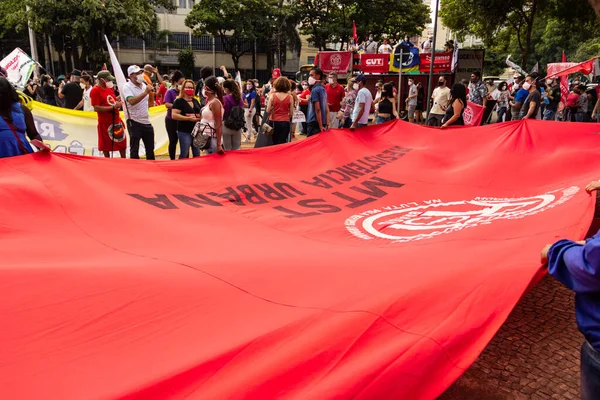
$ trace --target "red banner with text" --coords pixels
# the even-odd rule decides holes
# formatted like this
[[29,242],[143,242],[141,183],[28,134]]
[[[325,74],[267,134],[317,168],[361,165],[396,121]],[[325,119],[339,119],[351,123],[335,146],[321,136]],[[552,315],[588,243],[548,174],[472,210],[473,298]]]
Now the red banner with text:
[[292,144],[178,161],[108,159],[50,153],[0,159],[0,252],[3,261],[0,270],[0,391],[3,399],[218,399],[235,398],[260,399],[434,399],[473,363],[540,272],[540,248],[562,237],[582,239],[594,214],[594,199],[583,189],[600,168],[600,125],[526,120],[468,128],[439,130],[398,121],[355,130],[332,130]]
[[390,54],[361,54],[361,70],[365,73],[387,73],[389,69]]
[[[453,53],[451,52],[435,52],[434,69],[434,73],[450,73],[451,69]],[[421,73],[430,73],[431,60],[432,56],[431,53],[421,53],[420,56],[421,59],[420,70]]]
[[347,74],[350,69],[352,61],[352,53],[350,52],[329,51],[318,52],[315,62],[315,65],[317,65],[322,69],[325,74],[328,74],[334,72],[339,75],[343,75]]

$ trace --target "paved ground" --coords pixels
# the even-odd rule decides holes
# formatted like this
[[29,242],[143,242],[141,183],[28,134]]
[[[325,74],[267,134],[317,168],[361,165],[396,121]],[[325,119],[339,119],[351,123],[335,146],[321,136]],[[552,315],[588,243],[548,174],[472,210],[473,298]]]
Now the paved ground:
[[572,293],[550,277],[546,277],[522,299],[503,326],[486,349],[466,373],[438,399],[441,400],[483,399],[487,400],[564,399],[579,399],[579,351],[583,339],[576,327]]

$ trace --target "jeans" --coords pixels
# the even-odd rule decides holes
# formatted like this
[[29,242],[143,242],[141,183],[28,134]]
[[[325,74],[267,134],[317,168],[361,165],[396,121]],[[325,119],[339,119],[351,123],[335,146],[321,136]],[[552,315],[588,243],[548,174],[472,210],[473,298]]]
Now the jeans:
[[168,152],[171,160],[176,160],[176,150],[178,142],[177,121],[169,118],[165,118],[165,125],[169,140]]
[[[304,113],[305,117],[308,118],[308,105],[300,105],[300,111]],[[307,122],[302,122],[302,134],[307,134],[308,130],[307,127]]]
[[200,157],[200,151],[197,147],[193,146],[193,138],[190,133],[182,132],[177,132],[178,137],[180,146],[180,154],[179,159],[185,159],[189,158],[189,152],[191,146],[193,157]]
[[224,150],[228,151],[235,150],[239,150],[241,146],[241,138],[242,134],[240,130],[235,131],[223,125],[222,127],[223,139],[223,146]]
[[442,125],[442,121],[445,115],[441,114],[431,114],[431,112],[428,116],[427,121],[427,126],[432,126],[439,127]]
[[499,107],[497,111],[497,121],[498,123],[503,122],[504,117],[507,113],[507,107]]
[[547,108],[545,109],[543,116],[543,120],[551,120],[549,121],[555,120],[556,110],[551,110]]
[[600,353],[593,349],[591,345],[586,340],[581,349],[580,374],[580,395],[582,400],[593,400],[600,399]]
[[581,112],[577,112],[573,115],[575,115],[575,121],[578,122],[584,122],[585,113]]
[[358,123],[357,126],[357,128],[362,128],[368,126],[368,124],[364,124]]
[[343,126],[343,128],[347,129],[351,127],[352,123],[351,117],[350,119],[349,117],[345,119]]
[[381,124],[392,120],[392,117],[383,117],[377,116],[376,120],[376,124]]
[[139,151],[140,139],[143,143],[145,148],[147,160],[155,160],[154,149],[154,130],[152,125],[139,123],[133,120],[128,120],[127,123],[129,129],[130,139],[130,155],[131,159],[139,159]]
[[307,134],[306,132],[307,137],[320,133],[321,131],[319,127],[318,122],[314,121],[312,122],[307,123]]
[[287,143],[290,131],[290,122],[286,121],[270,121],[270,125],[274,128],[273,131],[273,144],[276,145],[280,144]]

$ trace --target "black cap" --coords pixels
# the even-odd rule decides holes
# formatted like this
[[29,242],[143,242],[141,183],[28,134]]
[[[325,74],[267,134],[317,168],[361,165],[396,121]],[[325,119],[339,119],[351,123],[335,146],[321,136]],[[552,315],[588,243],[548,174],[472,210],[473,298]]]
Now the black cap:
[[365,83],[367,80],[366,76],[363,74],[360,75],[355,78],[356,83],[357,82],[361,82]]
[[74,69],[71,73],[72,76],[80,76],[82,75],[80,70],[76,69]]

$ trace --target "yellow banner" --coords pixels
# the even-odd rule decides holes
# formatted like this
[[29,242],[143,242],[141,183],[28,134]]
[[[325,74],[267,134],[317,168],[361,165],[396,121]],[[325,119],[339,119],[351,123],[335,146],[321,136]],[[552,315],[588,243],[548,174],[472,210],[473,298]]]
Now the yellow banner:
[[[32,111],[37,129],[46,144],[50,146],[54,152],[93,156],[104,156],[97,148],[98,141],[97,126],[97,113],[73,110],[52,106],[36,101],[30,101],[27,105]],[[157,106],[149,109],[150,119],[155,131],[155,155],[168,155],[168,137],[164,121],[166,113],[166,106]],[[145,155],[145,150],[140,142],[140,156]],[[124,116],[122,111],[121,116],[124,122]],[[129,158],[129,147],[126,154]],[[114,156],[119,156],[117,151]]]

